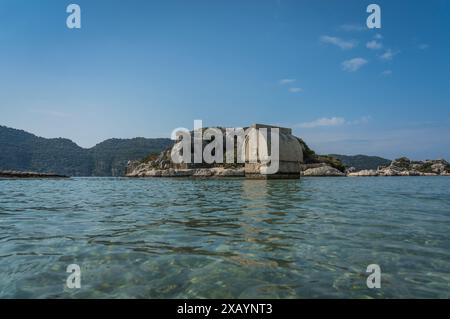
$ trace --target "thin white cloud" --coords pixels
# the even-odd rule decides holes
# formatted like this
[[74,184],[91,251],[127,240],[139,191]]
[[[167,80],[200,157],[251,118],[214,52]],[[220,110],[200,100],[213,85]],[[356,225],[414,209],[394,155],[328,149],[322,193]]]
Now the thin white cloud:
[[320,39],[321,42],[327,44],[331,44],[337,46],[343,50],[348,50],[353,48],[356,46],[356,42],[354,41],[343,40],[343,39],[336,37],[329,36],[325,35],[326,36],[321,36]]
[[393,71],[392,73],[392,70],[385,70],[380,74],[384,76],[388,76],[392,75]]
[[383,39],[383,36],[382,35],[378,33],[378,35],[377,33],[374,37],[374,39],[379,40]]
[[363,66],[367,64],[368,62],[366,59],[358,57],[359,58],[355,58],[342,62],[342,69],[345,71],[350,72],[354,72],[358,70]]
[[396,54],[397,56],[398,52],[395,52],[390,49],[387,49],[381,56],[380,54],[380,58],[385,61],[389,61],[393,59]]
[[368,49],[377,50],[381,49],[383,47],[382,43],[375,40],[372,40],[368,42],[367,41],[366,46]]
[[292,84],[292,83],[296,82],[296,79],[281,79],[279,82],[279,84],[284,85],[288,84]]
[[366,124],[371,120],[371,116],[364,116],[360,118],[355,120],[349,121],[342,117],[332,117],[328,118],[326,117],[320,118],[310,122],[301,123],[301,124],[294,126],[297,127],[302,128],[306,128],[329,127],[347,125],[359,125]]
[[330,126],[337,126],[345,124],[345,119],[341,117],[333,117],[329,118],[320,118],[310,122],[301,123],[299,126],[301,128],[312,128]]
[[298,87],[291,87],[293,88],[289,88],[289,92],[294,93],[304,92],[303,91],[303,89]]
[[419,45],[419,49],[421,50],[425,50],[429,48],[430,46],[427,44],[423,43]]
[[340,30],[348,32],[358,32],[366,30],[366,29],[363,25],[353,24],[344,24],[339,27]]

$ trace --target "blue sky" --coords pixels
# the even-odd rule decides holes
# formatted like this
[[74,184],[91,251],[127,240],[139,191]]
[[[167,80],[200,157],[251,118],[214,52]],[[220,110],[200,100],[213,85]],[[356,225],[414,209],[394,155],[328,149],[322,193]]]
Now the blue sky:
[[[376,155],[392,158],[404,155],[418,159],[444,157],[450,160],[450,2],[444,0],[422,1],[364,1],[360,0],[328,1],[271,0],[245,1],[194,0],[172,1],[56,0],[52,1],[0,0],[0,125],[23,129],[43,137],[67,137],[84,147],[90,147],[109,137],[168,137],[175,127],[192,127],[194,119],[200,119],[208,126],[245,126],[255,122],[288,126],[319,153],[363,154]],[[82,29],[70,31],[66,26],[66,5],[78,3],[82,11]],[[382,29],[370,31],[365,25],[369,3],[378,3],[382,10]]]

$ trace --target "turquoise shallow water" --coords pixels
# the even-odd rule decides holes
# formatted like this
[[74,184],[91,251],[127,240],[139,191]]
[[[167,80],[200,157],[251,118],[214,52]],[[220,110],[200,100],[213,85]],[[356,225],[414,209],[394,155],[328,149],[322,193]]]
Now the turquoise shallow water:
[[[362,178],[307,178],[297,181],[260,181],[240,179],[214,180],[97,178],[76,178],[68,180],[0,180],[0,297],[5,298],[313,298],[357,298],[450,297],[450,177],[391,177]],[[368,289],[366,285],[366,266],[374,263],[379,264],[382,271],[381,289]],[[67,266],[74,263],[81,266],[81,289],[72,290],[65,287]]]

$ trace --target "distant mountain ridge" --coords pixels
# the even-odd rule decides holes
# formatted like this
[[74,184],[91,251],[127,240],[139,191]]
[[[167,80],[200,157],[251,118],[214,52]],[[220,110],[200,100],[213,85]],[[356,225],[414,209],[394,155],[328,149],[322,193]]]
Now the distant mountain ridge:
[[358,170],[367,170],[371,169],[376,170],[380,166],[389,165],[391,162],[391,160],[376,156],[358,155],[348,155],[330,154],[327,156],[333,157],[340,160],[343,164],[347,166],[348,168],[353,167]]
[[37,136],[26,131],[0,126],[0,170],[34,171],[35,172],[50,173],[73,176],[123,176],[125,171],[128,160],[139,160],[153,153],[158,153],[172,145],[173,141],[167,138],[158,138],[150,139],[146,138],[120,139],[109,139],[98,144],[92,148],[86,149],[79,146],[71,140],[62,138],[53,138],[49,139]]

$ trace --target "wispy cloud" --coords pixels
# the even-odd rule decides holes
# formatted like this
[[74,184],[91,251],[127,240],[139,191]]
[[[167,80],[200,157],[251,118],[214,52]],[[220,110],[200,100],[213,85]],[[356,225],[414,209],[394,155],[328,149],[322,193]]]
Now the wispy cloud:
[[419,49],[421,50],[425,50],[429,48],[430,46],[427,44],[423,43],[419,45]]
[[292,93],[298,93],[303,92],[303,88],[299,87],[295,87],[294,84],[295,82],[296,84],[297,80],[292,78],[287,78],[283,79],[280,79],[278,83],[283,86],[288,86],[288,88],[287,90]]
[[388,76],[392,75],[393,71],[392,73],[392,70],[385,70],[380,74],[384,76]]
[[359,119],[347,121],[345,118],[341,117],[331,117],[327,118],[327,117],[320,118],[310,122],[305,122],[294,126],[296,127],[308,129],[312,128],[323,127],[329,127],[347,125],[359,125],[366,124],[370,121],[371,117],[369,116],[364,116],[360,118]]
[[298,93],[303,92],[303,89],[298,87],[291,87],[293,88],[289,88],[289,92],[294,93]]
[[372,40],[368,42],[367,41],[366,46],[368,49],[377,50],[381,49],[383,47],[382,43],[375,40]]
[[326,36],[321,36],[320,39],[321,42],[327,44],[331,44],[337,46],[343,50],[348,50],[353,48],[356,46],[356,42],[354,41],[344,40],[338,37],[334,37],[325,35]]
[[363,25],[355,24],[346,24],[339,26],[339,29],[343,31],[350,32],[358,32],[366,30],[366,29]]
[[279,84],[284,85],[291,84],[296,82],[296,79],[286,79],[288,78],[279,80]]
[[350,72],[354,72],[358,70],[363,66],[369,62],[366,59],[358,57],[359,58],[355,58],[342,62],[342,69],[345,71]]
[[377,33],[374,37],[374,39],[379,40],[383,39],[383,36],[382,35],[378,33],[378,35]]
[[393,59],[395,55],[396,55],[400,52],[395,52],[390,49],[387,49],[381,56],[380,54],[380,58],[385,61],[389,61]]
[[330,126],[337,126],[345,124],[345,119],[341,117],[333,117],[329,118],[320,118],[315,120],[311,122],[307,122],[299,124],[298,127],[303,128],[312,128]]
[[281,80],[277,82],[281,85],[286,85],[291,84],[297,82],[297,80],[295,79],[281,79]]

